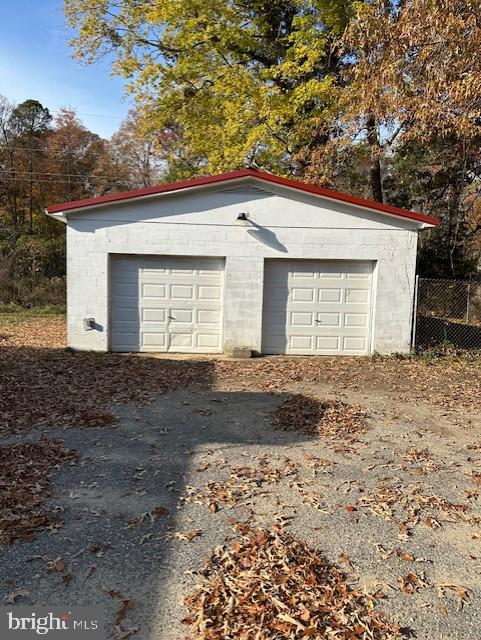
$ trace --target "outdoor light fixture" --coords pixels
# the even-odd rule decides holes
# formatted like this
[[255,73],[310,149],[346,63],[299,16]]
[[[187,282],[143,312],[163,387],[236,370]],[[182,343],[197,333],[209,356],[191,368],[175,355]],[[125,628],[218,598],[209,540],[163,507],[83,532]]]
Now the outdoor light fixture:
[[83,328],[85,331],[94,330],[95,328],[95,319],[93,318],[84,318],[83,321]]
[[237,216],[236,220],[236,224],[243,227],[250,227],[251,223],[248,217],[248,214],[244,212],[240,212]]

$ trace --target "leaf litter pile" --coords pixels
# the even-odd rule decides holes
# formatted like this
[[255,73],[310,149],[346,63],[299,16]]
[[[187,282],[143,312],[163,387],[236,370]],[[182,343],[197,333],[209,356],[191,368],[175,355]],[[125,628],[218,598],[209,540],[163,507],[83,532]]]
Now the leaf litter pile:
[[186,489],[186,494],[180,502],[201,504],[208,507],[211,512],[215,513],[223,507],[230,508],[243,501],[251,498],[263,491],[268,492],[267,485],[279,483],[284,477],[296,477],[299,465],[286,458],[281,466],[274,467],[270,464],[266,455],[259,460],[259,466],[255,468],[246,465],[233,467],[230,471],[229,477],[225,480],[210,481],[202,488],[198,488],[188,485]]
[[420,524],[433,529],[438,529],[446,522],[455,523],[462,522],[473,525],[480,525],[481,517],[469,514],[470,508],[466,503],[455,504],[438,495],[432,493],[429,486],[420,483],[407,485],[400,482],[380,480],[374,490],[365,492],[363,496],[358,499],[357,506],[385,520],[393,520],[397,523],[403,536],[409,536],[413,527]]
[[[194,384],[211,385],[213,377],[213,363],[201,361],[171,361],[117,354],[106,354],[90,352],[71,352],[59,347],[57,335],[63,336],[58,318],[38,318],[34,321],[20,322],[14,326],[0,324],[0,434],[10,434],[28,431],[32,426],[110,426],[117,420],[111,409],[111,404],[133,402],[144,403],[167,391],[187,387]],[[42,339],[45,346],[41,349]]]
[[44,440],[36,443],[11,445],[0,447],[0,542],[10,544],[17,540],[33,541],[37,530],[49,527],[53,529],[61,526],[57,514],[48,510],[45,505],[45,498],[51,495],[51,485],[50,470],[68,462],[74,462],[78,456],[76,452],[65,449],[60,441]]
[[[269,359],[261,358],[243,361],[202,360],[178,361],[128,355],[93,353],[75,353],[65,350],[65,319],[59,316],[0,320],[0,433],[17,433],[38,425],[108,426],[117,420],[110,406],[116,403],[147,402],[160,393],[196,384],[206,387],[248,388],[277,393],[291,390],[293,385],[318,383],[336,384],[339,389],[360,390],[368,381],[371,387],[379,386],[412,397],[412,392],[446,408],[477,409],[481,393],[481,374],[479,360],[454,356],[427,360],[412,358],[312,358],[297,360],[282,357]],[[337,403],[317,410],[325,413],[319,427],[327,436],[332,427],[338,436],[344,428],[347,435],[362,419],[358,410]],[[297,416],[289,416],[301,422],[301,417],[315,400],[302,397],[292,400],[297,406]],[[279,416],[279,426],[290,427],[281,423],[290,410],[284,409]],[[306,421],[305,428],[315,428]]]
[[[429,587],[440,598],[456,597],[459,610],[480,593],[466,570],[462,587],[451,570],[449,554],[445,561],[436,559],[434,537],[438,533],[441,547],[446,536],[463,531],[464,566],[478,566],[480,556],[475,547],[481,539],[479,531],[458,528],[481,524],[476,508],[481,478],[475,457],[481,449],[478,431],[473,432],[468,445],[470,466],[462,470],[470,489],[443,499],[442,477],[454,487],[447,473],[459,463],[431,448],[431,437],[408,449],[394,430],[378,450],[376,419],[372,421],[366,439],[374,458],[367,477],[344,479],[344,459],[322,460],[312,455],[310,447],[326,444],[305,440],[311,464],[278,456],[279,465],[273,463],[272,446],[265,456],[256,457],[257,467],[239,465],[238,458],[218,460],[217,470],[227,469],[226,476],[215,475],[215,460],[196,470],[210,469],[208,480],[199,488],[187,486],[180,503],[200,503],[215,512],[253,501],[251,527],[256,526],[255,511],[264,502],[251,500],[256,496],[291,496],[297,506],[300,492],[302,502],[321,511],[327,527],[332,527],[325,515],[342,513],[349,523],[343,532],[375,546],[383,562],[375,565],[380,581],[369,587],[371,595],[356,588],[346,576],[298,539],[278,528],[269,532],[239,526],[242,537],[235,545],[216,549],[205,569],[201,586],[188,599],[190,614],[185,621],[195,640],[233,639],[260,640],[318,637],[378,639],[399,637],[400,630],[374,609],[375,601],[384,597],[385,586],[393,591],[389,609],[404,626],[408,619],[399,613],[398,594],[414,599]],[[316,394],[315,385],[330,385],[335,392],[360,391],[368,398],[386,390],[394,401],[419,400],[442,407],[447,412],[460,412],[470,430],[472,413],[479,410],[481,393],[481,360],[465,358],[262,358],[245,361],[199,360],[167,360],[133,355],[74,353],[64,350],[64,319],[41,318],[12,326],[0,325],[0,433],[21,433],[36,425],[108,426],[115,422],[115,403],[146,403],[163,392],[196,385],[211,389],[291,394],[271,417],[276,428],[341,440],[333,453],[342,452],[367,430],[367,415],[358,407],[336,401],[322,402],[304,392]],[[45,440],[44,446],[4,447],[0,452],[0,541],[31,540],[38,529],[61,527],[57,508],[48,509],[43,501],[51,492],[49,469],[75,460],[75,454]],[[328,534],[325,552],[362,576],[372,574],[344,535],[343,547],[350,555],[331,550]],[[391,522],[394,540],[371,540],[364,526],[367,514]],[[134,530],[168,515],[166,507],[158,506],[130,519],[125,530]],[[134,599],[110,594],[120,601],[114,637],[130,637],[138,628],[123,629],[121,621]],[[172,539],[210,545],[208,527],[172,534]],[[440,605],[416,601],[428,620],[433,621]],[[437,562],[446,574],[442,582],[428,571],[430,562]],[[414,484],[408,476],[428,476],[434,485]],[[398,567],[399,561],[426,563],[427,575],[415,564]],[[155,544],[150,533],[141,538],[141,544]],[[390,460],[391,441],[400,457]],[[203,408],[197,412],[206,417],[216,412]],[[390,468],[402,477],[384,476]],[[415,550],[408,547],[407,540],[420,544]],[[64,571],[56,558],[53,571]],[[471,637],[469,625],[462,637]],[[216,515],[221,524],[226,515]],[[358,465],[349,460],[350,470]],[[343,496],[350,493],[348,506]],[[358,464],[371,459],[365,455]],[[366,382],[375,392],[366,391]]]
[[216,376],[223,381],[235,383],[237,388],[252,388],[273,392],[289,392],[296,385],[326,384],[335,385],[340,390],[363,391],[367,388],[382,388],[394,393],[397,399],[412,401],[413,396],[428,399],[431,404],[441,406],[446,410],[478,411],[480,407],[481,389],[481,359],[478,355],[470,356],[469,352],[465,354],[442,355],[430,357],[403,356],[367,357],[312,357],[299,359],[280,356],[273,358],[259,358],[234,362],[216,361]]
[[299,431],[307,434],[350,439],[354,434],[365,432],[366,428],[366,413],[359,407],[349,405],[340,401],[320,401],[315,398],[300,394],[290,396],[272,415],[272,424],[286,430]]
[[338,640],[387,640],[401,637],[399,627],[385,618],[382,612],[375,610],[375,601],[369,594],[349,584],[346,575],[298,538],[276,525],[272,531],[254,529],[243,523],[235,523],[235,529],[242,535],[237,543],[216,548],[201,573],[202,583],[185,601],[190,613],[182,622],[190,627],[191,640],[300,640],[306,638],[332,638]]

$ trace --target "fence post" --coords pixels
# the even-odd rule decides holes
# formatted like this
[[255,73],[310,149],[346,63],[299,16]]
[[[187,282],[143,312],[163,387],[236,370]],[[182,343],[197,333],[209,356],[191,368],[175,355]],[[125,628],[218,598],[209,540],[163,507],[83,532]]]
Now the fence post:
[[466,324],[469,324],[469,320],[470,302],[470,293],[471,285],[469,282],[467,285],[467,296],[466,315]]
[[419,281],[419,275],[416,275],[415,280],[414,302],[413,303],[413,317],[412,334],[411,347],[414,351],[415,347],[416,340],[417,318],[418,297]]

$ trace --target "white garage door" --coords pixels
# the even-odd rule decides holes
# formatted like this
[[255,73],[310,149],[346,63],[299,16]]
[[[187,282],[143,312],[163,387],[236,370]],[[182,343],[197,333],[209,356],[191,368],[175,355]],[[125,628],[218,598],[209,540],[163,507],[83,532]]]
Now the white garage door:
[[369,344],[371,309],[372,263],[368,262],[289,260],[272,260],[265,261],[263,317],[263,352],[267,354],[330,354],[359,355],[369,353]]
[[217,353],[222,351],[222,310],[224,269],[223,260],[215,258],[176,257],[111,256],[111,301],[110,342],[112,351],[134,351],[204,353]]

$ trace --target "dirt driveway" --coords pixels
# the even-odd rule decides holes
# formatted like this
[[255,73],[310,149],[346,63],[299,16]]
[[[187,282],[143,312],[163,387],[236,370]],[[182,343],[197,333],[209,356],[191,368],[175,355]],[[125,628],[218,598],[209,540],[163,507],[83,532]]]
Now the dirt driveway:
[[[341,568],[349,584],[373,596],[377,609],[400,628],[399,637],[472,640],[481,636],[481,453],[480,366],[475,359],[452,358],[416,359],[262,359],[250,362],[203,360],[188,362],[139,357],[76,355],[61,350],[55,341],[61,321],[47,320],[39,331],[38,323],[1,326],[3,345],[0,355],[2,448],[7,452],[20,443],[61,440],[64,448],[79,455],[49,469],[53,484],[46,493],[46,509],[53,519],[33,534],[1,547],[0,602],[22,604],[100,604],[106,608],[110,637],[173,640],[189,637],[190,627],[180,622],[189,614],[182,601],[199,584],[198,572],[218,545],[234,544],[239,536],[232,526],[233,520],[269,531],[280,525],[318,551],[326,561]],[[288,409],[297,396],[356,408],[365,428],[348,434],[335,427],[318,436],[273,425],[271,416],[282,406]],[[288,415],[293,428],[302,422],[302,400]],[[290,634],[267,637],[306,638],[299,627]]]

